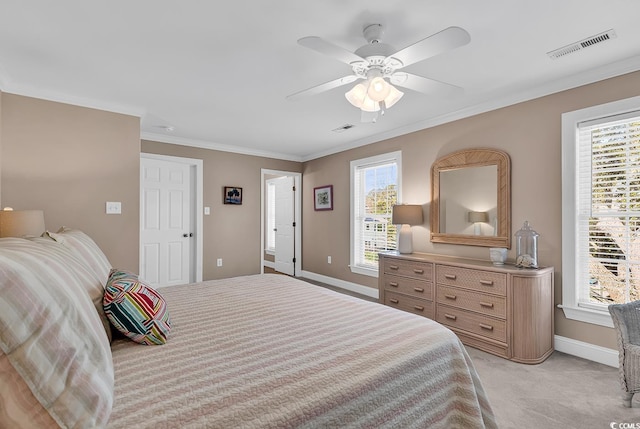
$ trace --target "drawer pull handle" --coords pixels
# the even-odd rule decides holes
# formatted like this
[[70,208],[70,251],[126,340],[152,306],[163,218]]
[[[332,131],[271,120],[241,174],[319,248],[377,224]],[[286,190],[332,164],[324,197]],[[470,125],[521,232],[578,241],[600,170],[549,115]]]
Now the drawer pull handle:
[[418,311],[422,311],[420,312],[424,311],[424,307],[422,306],[420,306],[416,305],[415,307],[414,305],[414,309]]
[[414,273],[419,274],[423,274],[424,272],[424,270],[422,269],[414,269],[414,271],[413,269]]
[[480,323],[479,326],[483,329],[491,331],[493,331],[494,327],[490,325],[485,325],[487,324]]
[[445,278],[452,280],[454,280],[458,277],[454,274],[445,274]]
[[389,286],[394,287],[398,287],[398,283],[396,282],[389,282]]
[[444,313],[446,314],[444,315],[446,319],[454,320],[454,322],[457,318],[457,316]]
[[393,298],[389,300],[392,304],[397,304],[400,302],[396,299],[393,299]]
[[489,280],[480,280],[480,284],[488,286],[492,286],[494,283],[493,281]]
[[396,265],[389,265],[389,269],[393,270],[397,270],[400,268]]
[[416,287],[414,287],[414,291],[421,293],[423,293],[424,292],[424,288]]
[[457,298],[457,296],[455,295],[447,294],[446,293],[445,298],[452,300],[456,300]]
[[494,307],[494,304],[492,303],[480,302],[479,305],[483,307],[492,308]]

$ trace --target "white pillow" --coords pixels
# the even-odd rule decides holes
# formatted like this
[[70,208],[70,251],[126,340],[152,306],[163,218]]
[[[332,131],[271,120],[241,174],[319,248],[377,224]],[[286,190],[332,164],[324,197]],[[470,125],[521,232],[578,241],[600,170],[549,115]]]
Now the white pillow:
[[110,271],[112,267],[106,256],[92,238],[80,230],[68,228],[63,226],[56,233],[48,232],[44,233],[63,245],[73,252],[77,257],[88,265],[94,272],[104,286],[108,279]]
[[81,280],[62,256],[37,243],[17,238],[1,238],[0,243],[0,347],[18,373],[29,387],[34,396],[61,427],[104,427],[108,421],[113,403],[114,374],[110,345],[97,312]]

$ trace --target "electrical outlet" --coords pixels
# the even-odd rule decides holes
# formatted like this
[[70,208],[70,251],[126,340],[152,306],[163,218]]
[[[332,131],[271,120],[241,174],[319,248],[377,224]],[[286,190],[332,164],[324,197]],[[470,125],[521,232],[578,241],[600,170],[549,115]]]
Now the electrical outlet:
[[106,213],[109,214],[121,214],[121,202],[106,202]]
[[330,264],[332,263],[332,258],[333,257],[329,256],[327,258],[327,263]]
[[218,258],[217,261],[217,267],[222,267],[222,258]]

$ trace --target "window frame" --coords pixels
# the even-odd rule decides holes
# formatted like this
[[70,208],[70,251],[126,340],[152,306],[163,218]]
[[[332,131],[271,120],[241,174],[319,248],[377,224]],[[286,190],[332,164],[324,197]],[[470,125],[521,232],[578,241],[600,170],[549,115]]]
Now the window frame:
[[356,221],[355,217],[356,211],[356,205],[355,174],[359,169],[387,162],[395,162],[397,174],[396,181],[396,194],[397,204],[401,203],[402,175],[402,151],[396,151],[351,161],[350,164],[350,263],[349,267],[351,272],[372,277],[378,277],[378,268],[373,269],[356,264],[356,257],[355,253],[356,249],[355,243],[356,237]]
[[578,152],[580,124],[592,121],[598,121],[611,117],[611,122],[615,121],[615,117],[627,114],[633,111],[640,111],[640,96],[630,98],[594,106],[562,114],[562,268],[562,302],[559,306],[563,311],[566,318],[579,321],[609,327],[614,327],[606,305],[599,309],[595,306],[579,306],[579,273],[577,245],[579,240],[578,205]]

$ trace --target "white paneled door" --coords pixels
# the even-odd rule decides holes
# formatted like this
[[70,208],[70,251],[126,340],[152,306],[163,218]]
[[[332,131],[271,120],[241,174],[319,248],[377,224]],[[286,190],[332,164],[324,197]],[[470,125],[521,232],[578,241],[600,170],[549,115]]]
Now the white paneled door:
[[290,275],[295,275],[295,226],[294,176],[286,176],[275,180],[275,270],[282,273]]
[[157,159],[141,158],[141,194],[140,213],[141,217],[140,270],[140,277],[154,287],[191,283],[191,262],[194,246],[194,226],[192,208],[192,185],[193,180],[190,165],[183,163]]

